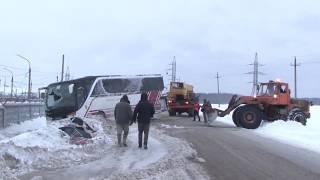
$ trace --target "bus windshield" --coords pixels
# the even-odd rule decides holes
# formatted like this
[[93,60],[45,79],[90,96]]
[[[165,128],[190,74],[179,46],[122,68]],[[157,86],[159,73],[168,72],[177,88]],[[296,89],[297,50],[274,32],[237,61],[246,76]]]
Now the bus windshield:
[[73,83],[62,83],[60,84],[52,85],[48,87],[47,94],[47,103],[46,103],[48,108],[57,107],[66,107],[75,106],[75,95],[74,88],[75,84]]
[[47,90],[47,94],[46,103],[48,109],[56,109],[63,108],[67,107],[70,110],[75,110],[80,108],[83,104],[88,96],[89,93],[93,83],[96,78],[97,77],[86,77],[80,79],[69,81],[59,83],[55,83],[48,86]]

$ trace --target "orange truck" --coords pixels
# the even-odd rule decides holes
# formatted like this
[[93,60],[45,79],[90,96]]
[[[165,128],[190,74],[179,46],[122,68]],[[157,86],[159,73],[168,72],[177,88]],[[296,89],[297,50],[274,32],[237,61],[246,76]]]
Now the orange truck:
[[170,116],[174,116],[178,113],[179,114],[186,113],[190,116],[193,116],[194,113],[193,108],[195,99],[195,95],[193,90],[193,86],[185,83],[183,82],[171,82],[170,84],[170,88],[167,97],[167,103],[168,111]]

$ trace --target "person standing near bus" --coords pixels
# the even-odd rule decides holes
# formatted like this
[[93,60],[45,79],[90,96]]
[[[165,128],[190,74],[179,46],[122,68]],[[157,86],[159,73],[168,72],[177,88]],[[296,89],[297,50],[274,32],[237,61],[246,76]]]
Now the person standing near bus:
[[[126,142],[128,135],[129,131],[129,127],[130,121],[132,118],[132,111],[131,107],[129,103],[130,102],[127,95],[124,95],[120,100],[120,102],[116,104],[116,106],[114,112],[115,119],[116,123],[117,130],[117,134],[118,144],[120,148],[123,144],[124,147],[127,147],[127,142]],[[122,135],[122,131],[123,133],[123,138]],[[122,142],[120,141],[123,140]]]
[[201,107],[199,103],[197,102],[195,103],[194,104],[194,118],[193,116],[194,120],[193,121],[197,120],[196,119],[197,116],[200,123],[201,120],[199,115],[199,111]]
[[138,140],[139,148],[142,148],[142,137],[144,133],[144,149],[148,149],[148,145],[147,147],[148,141],[148,137],[150,126],[150,121],[153,116],[155,112],[154,105],[149,102],[148,101],[148,97],[146,93],[142,93],[141,96],[141,98],[139,102],[136,106],[134,111],[132,120],[131,124],[136,122],[137,119],[138,121]]

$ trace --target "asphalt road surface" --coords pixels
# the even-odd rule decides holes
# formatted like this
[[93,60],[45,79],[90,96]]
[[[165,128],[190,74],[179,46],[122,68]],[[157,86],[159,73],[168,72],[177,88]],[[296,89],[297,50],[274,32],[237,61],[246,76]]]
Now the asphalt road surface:
[[161,124],[184,127],[185,128],[164,128],[166,133],[175,137],[182,138],[191,143],[193,147],[197,150],[199,156],[206,160],[203,164],[205,169],[212,179],[225,180],[262,180],[266,179],[287,180],[307,180],[311,179],[320,180],[320,154],[308,150],[295,147],[278,142],[274,140],[262,137],[249,130],[243,129],[217,122],[213,127],[206,126],[201,122],[194,122],[192,118],[185,117],[169,117],[164,113],[160,115],[160,120],[155,120],[155,125],[161,127]]

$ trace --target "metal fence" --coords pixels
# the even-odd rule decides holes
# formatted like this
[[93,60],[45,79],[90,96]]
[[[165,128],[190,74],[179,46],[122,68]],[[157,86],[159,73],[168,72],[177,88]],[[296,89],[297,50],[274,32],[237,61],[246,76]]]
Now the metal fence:
[[32,102],[34,103],[7,103],[3,105],[0,105],[0,128],[4,128],[10,125],[11,124],[19,123],[28,120],[43,116],[45,115],[44,107],[44,103],[36,103]]

